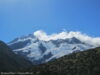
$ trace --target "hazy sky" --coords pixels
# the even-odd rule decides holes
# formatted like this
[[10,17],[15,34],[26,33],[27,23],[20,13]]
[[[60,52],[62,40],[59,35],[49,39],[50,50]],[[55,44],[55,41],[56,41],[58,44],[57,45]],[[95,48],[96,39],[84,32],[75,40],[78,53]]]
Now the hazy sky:
[[96,36],[99,37],[100,35],[100,0],[0,0],[0,40],[2,40],[6,42],[10,41],[16,37],[17,37],[31,33],[32,33],[37,30],[43,30],[49,34],[60,32],[64,29],[65,29],[68,31],[79,31],[87,34],[92,36]]

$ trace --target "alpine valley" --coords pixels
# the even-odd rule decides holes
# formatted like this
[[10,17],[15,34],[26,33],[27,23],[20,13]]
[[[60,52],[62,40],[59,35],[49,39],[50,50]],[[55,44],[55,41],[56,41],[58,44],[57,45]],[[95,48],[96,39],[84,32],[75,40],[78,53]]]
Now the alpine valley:
[[[12,73],[16,73],[12,75],[20,75],[22,73],[27,73],[27,75],[100,75],[100,37],[96,38],[88,36],[79,32],[63,32],[56,34],[48,35],[44,32],[42,31],[38,31],[31,34],[30,34],[26,36],[19,37],[10,42],[6,44],[2,41],[0,41],[0,69],[1,75],[3,75],[5,71],[6,73],[11,72],[7,75],[11,75]],[[19,72],[20,74],[18,74]]]

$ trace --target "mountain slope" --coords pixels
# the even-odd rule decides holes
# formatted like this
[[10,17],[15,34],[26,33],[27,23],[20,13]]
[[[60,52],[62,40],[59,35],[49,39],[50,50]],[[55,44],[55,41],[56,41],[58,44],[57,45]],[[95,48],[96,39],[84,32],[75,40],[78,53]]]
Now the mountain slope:
[[39,64],[44,63],[50,61],[54,59],[56,59],[68,54],[72,53],[76,51],[82,51],[88,49],[96,47],[92,45],[87,43],[83,42],[77,38],[75,37],[68,38],[64,39],[48,40],[48,41],[38,39],[37,37],[32,34],[29,34],[31,35],[20,37],[18,38],[9,43],[8,44],[10,48],[12,48],[15,53],[20,55],[26,58],[32,62],[36,64]]
[[4,42],[0,41],[0,72],[7,72],[20,71],[20,70],[28,68],[32,66],[32,63],[25,59],[20,56],[19,56],[14,53],[13,52]]
[[100,48],[97,48],[93,49],[89,49],[89,50],[77,53],[73,53],[60,58],[53,61],[49,62],[48,63],[36,66],[35,66],[31,69],[29,70],[31,71],[35,74],[32,75],[100,75]]

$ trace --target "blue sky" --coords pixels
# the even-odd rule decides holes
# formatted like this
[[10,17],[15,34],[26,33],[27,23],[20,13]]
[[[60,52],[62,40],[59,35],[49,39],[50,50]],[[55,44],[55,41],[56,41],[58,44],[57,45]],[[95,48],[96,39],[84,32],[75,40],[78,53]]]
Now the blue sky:
[[64,29],[65,29],[68,31],[79,31],[87,34],[91,36],[99,37],[100,35],[100,0],[0,0],[0,40],[2,40],[6,42],[8,42],[15,38],[20,36],[25,35],[32,33],[37,30],[43,30],[49,34],[60,32]]

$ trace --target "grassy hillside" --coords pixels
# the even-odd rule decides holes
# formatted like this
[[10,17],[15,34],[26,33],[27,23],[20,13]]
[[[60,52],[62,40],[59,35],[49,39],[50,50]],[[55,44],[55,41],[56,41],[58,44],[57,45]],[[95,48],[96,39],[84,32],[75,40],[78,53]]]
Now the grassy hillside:
[[29,70],[31,71],[35,74],[32,75],[100,75],[100,48],[94,48],[96,49],[91,49],[86,51],[77,53],[73,53],[69,55],[67,55],[61,58],[47,63],[48,64],[44,64],[36,66],[35,66],[31,69]]
[[22,57],[17,55],[12,52],[12,51],[4,42],[0,41],[0,72],[8,72],[21,71],[23,69],[29,68],[29,67],[33,65],[27,60],[23,58]]

